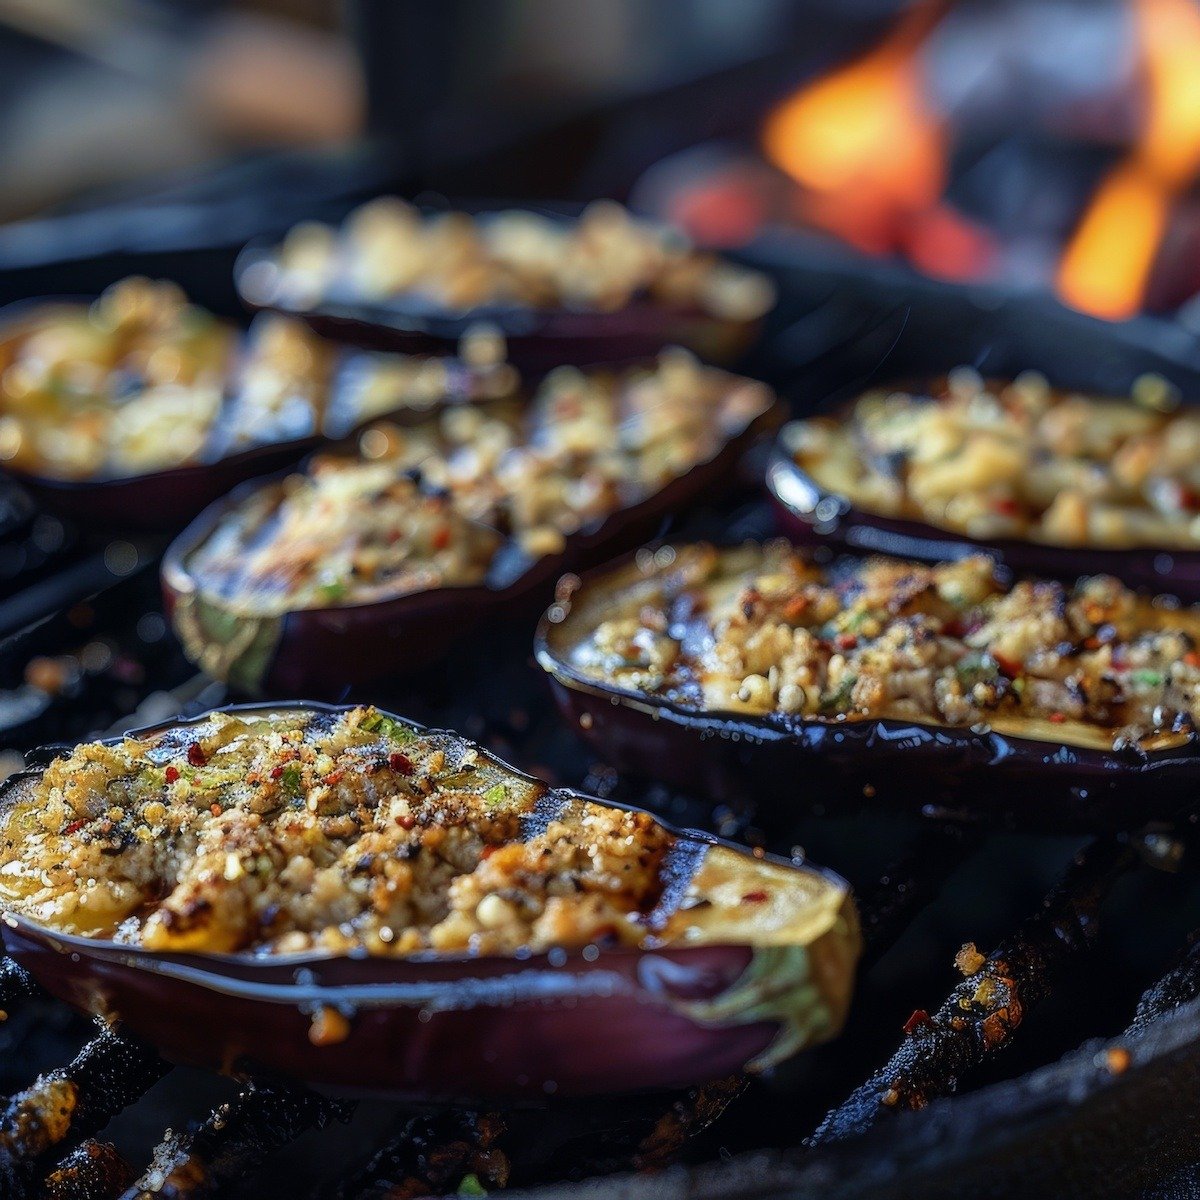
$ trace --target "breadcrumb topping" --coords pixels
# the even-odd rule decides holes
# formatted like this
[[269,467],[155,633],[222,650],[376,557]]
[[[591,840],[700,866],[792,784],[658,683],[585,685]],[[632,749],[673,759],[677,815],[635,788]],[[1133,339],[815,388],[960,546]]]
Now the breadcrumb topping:
[[1150,605],[1110,577],[1082,578],[1073,588],[1040,579],[1001,583],[989,558],[976,556],[934,566],[876,558],[827,570],[782,542],[724,553],[706,545],[684,548],[669,565],[631,583],[628,593],[587,608],[597,619],[571,651],[572,662],[593,678],[696,708],[830,720],[894,717],[958,726],[1020,722],[1044,739],[1152,746],[1177,743],[1191,735],[1200,707],[1200,623],[1193,612]]
[[1149,379],[1137,392],[1146,403],[1057,391],[1032,372],[1006,384],[985,382],[973,369],[953,371],[945,384],[928,395],[875,391],[863,395],[844,419],[816,418],[790,426],[795,462],[825,489],[844,496],[863,511],[918,520],[984,540],[1016,538],[1063,546],[1195,548],[1200,542],[1200,414],[1190,408],[1171,411]]
[[421,951],[492,953],[642,942],[651,932],[645,920],[662,893],[664,860],[676,838],[647,815],[559,797],[541,784],[513,774],[459,738],[417,731],[371,708],[340,713],[214,714],[202,722],[115,744],[86,743],[52,764],[5,809],[0,844],[0,898],[7,907],[62,932],[105,938],[158,951],[406,955]]

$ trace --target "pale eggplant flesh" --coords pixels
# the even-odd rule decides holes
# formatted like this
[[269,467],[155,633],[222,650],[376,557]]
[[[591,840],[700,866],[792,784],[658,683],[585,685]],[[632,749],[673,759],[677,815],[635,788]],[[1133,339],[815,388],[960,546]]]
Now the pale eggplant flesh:
[[[593,944],[503,955],[427,951],[406,955],[163,952],[105,937],[65,933],[5,904],[1,930],[5,948],[50,993],[147,1041],[173,1060],[237,1072],[274,1071],[319,1087],[346,1093],[442,1100],[522,1101],[685,1087],[745,1069],[761,1069],[838,1032],[847,1013],[861,940],[855,907],[845,881],[811,865],[758,856],[700,832],[672,830],[656,822],[669,836],[658,893],[642,944]],[[456,753],[469,748],[525,805],[521,836],[532,836],[550,821],[575,822],[602,802],[540,783],[451,734],[432,732],[384,713],[418,737]],[[334,720],[349,709],[305,703],[219,710],[246,720],[283,713]],[[48,762],[11,778],[0,792],[0,811],[11,812],[36,785]],[[208,715],[128,735],[186,746],[189,728],[212,717]],[[339,1036],[313,1039],[313,1029],[332,1013]]]

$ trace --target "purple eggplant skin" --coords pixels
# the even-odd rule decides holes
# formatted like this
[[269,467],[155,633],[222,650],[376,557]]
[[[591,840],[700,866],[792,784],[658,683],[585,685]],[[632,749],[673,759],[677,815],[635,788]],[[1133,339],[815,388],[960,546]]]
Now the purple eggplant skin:
[[[830,872],[821,873],[845,894],[833,929],[798,951],[804,966],[793,1007],[774,989],[772,1019],[742,1001],[714,1016],[688,1013],[689,1006],[732,1000],[762,953],[761,967],[776,964],[768,949],[733,943],[645,950],[627,946],[509,957],[426,954],[402,958],[164,954],[96,939],[60,934],[13,913],[3,913],[0,929],[5,949],[51,994],[86,1012],[113,1020],[175,1061],[227,1071],[273,1071],[335,1093],[452,1102],[499,1100],[521,1103],[563,1097],[684,1088],[767,1061],[785,1033],[828,1037],[845,1019],[860,940],[856,913],[845,884]],[[348,1017],[345,1039],[316,1046],[310,1038],[314,1014],[330,1008]],[[237,705],[218,711],[344,711],[344,707],[304,702],[295,704]],[[727,847],[754,864],[750,853],[698,831],[672,831],[689,845]],[[0,788],[0,808],[41,772],[37,768],[11,777]],[[134,732],[140,736],[205,719],[205,713],[189,722],[171,722]]]
[[794,462],[786,426],[780,432],[767,467],[766,481],[782,532],[800,545],[836,545],[860,554],[877,553],[929,562],[952,560],[980,553],[989,554],[1015,576],[1029,575],[1075,582],[1080,576],[1103,574],[1114,576],[1133,589],[1151,594],[1168,593],[1187,603],[1200,602],[1200,551],[1166,551],[1149,547],[1124,549],[1058,546],[1017,539],[980,540],[927,523],[869,513],[853,506],[846,497],[825,490]]
[[276,312],[305,320],[316,333],[331,340],[368,349],[417,353],[453,353],[459,339],[473,326],[487,324],[500,330],[506,339],[507,359],[531,380],[563,365],[608,364],[652,357],[667,346],[682,345],[705,361],[720,365],[732,364],[753,346],[761,331],[762,319],[739,321],[714,316],[697,309],[674,308],[641,300],[613,312],[601,312],[486,306],[463,312],[442,309],[413,299],[398,298],[378,301],[328,300],[311,309],[293,309],[271,303],[246,282],[273,260],[274,246],[253,242],[243,249],[235,265],[235,281],[242,300],[251,310]]
[[561,573],[580,570],[639,545],[658,531],[664,521],[688,506],[728,491],[736,484],[737,463],[753,445],[779,427],[782,409],[773,396],[768,407],[736,434],[714,455],[645,499],[567,537],[563,553],[537,559],[505,587],[473,586],[445,587],[370,603],[293,610],[279,616],[249,616],[202,597],[187,562],[227,513],[257,484],[252,483],[206,510],[169,546],[160,569],[166,612],[191,659],[209,673],[248,695],[340,697],[351,688],[423,669],[441,659],[452,645],[483,621],[537,612]]
[[534,651],[563,715],[605,763],[637,777],[657,780],[718,803],[748,807],[773,816],[792,811],[827,813],[857,808],[904,812],[1055,833],[1077,833],[1134,828],[1155,820],[1173,821],[1194,806],[1200,786],[1200,740],[1194,732],[1179,746],[1147,752],[1135,746],[1107,749],[1064,745],[981,727],[959,728],[894,719],[825,720],[781,714],[757,715],[698,711],[653,696],[607,686],[583,674],[570,662],[570,649],[585,632],[577,615],[582,604],[603,604],[606,591],[614,595],[642,569],[632,558],[560,584],[558,598],[538,624]]

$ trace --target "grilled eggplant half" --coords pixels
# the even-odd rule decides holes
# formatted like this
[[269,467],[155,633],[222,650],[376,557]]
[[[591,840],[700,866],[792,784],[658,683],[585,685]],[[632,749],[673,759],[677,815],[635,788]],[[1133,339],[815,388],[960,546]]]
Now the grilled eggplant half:
[[46,506],[86,526],[176,532],[207,505],[247,479],[294,463],[320,443],[345,437],[384,415],[414,421],[445,405],[485,402],[516,393],[515,371],[502,361],[346,353],[319,338],[294,317],[262,316],[246,334],[189,301],[175,284],[129,277],[94,299],[43,299],[11,305],[0,318],[0,466]]
[[325,336],[375,348],[425,351],[455,340],[482,321],[505,335],[511,360],[525,373],[539,374],[561,365],[621,361],[653,355],[666,345],[685,345],[709,361],[728,363],[749,346],[776,296],[767,276],[697,250],[678,235],[634,218],[615,203],[595,203],[576,218],[525,211],[484,213],[422,213],[397,199],[381,197],[352,212],[339,229],[308,221],[295,227],[279,246],[256,243],[244,249],[234,269],[238,290],[249,306],[296,314]]
[[1030,374],[1011,381],[985,381],[972,370],[959,370],[923,389],[881,389],[866,393],[841,413],[786,425],[768,469],[768,483],[790,535],[802,541],[830,540],[860,552],[874,551],[931,561],[987,550],[1016,572],[1073,580],[1083,574],[1110,573],[1137,589],[1200,600],[1200,412],[1170,407],[1162,388],[1143,385],[1137,399],[1096,397],[1052,389],[1042,377]]
[[0,898],[5,946],[53,995],[115,1021],[180,1061],[236,1069],[277,1071],[317,1085],[355,1092],[447,1099],[546,1097],[681,1087],[777,1061],[839,1031],[848,1005],[860,940],[855,909],[844,881],[808,865],[761,857],[699,833],[670,829],[648,814],[546,786],[453,734],[430,731],[377,709],[308,705],[234,708],[76,748],[8,781],[0,795]]
[[779,542],[723,549],[701,544],[641,552],[631,561],[565,584],[538,629],[537,655],[563,708],[610,763],[721,799],[828,804],[866,798],[874,804],[981,815],[1045,828],[1084,829],[1172,817],[1193,800],[1200,772],[1194,723],[1200,702],[1200,613],[1138,597],[1111,577],[1090,577],[1069,586],[1046,580],[1003,581],[992,559],[982,555],[936,565],[881,558],[819,566],[810,554]]
[[360,437],[356,453],[314,458],[304,473],[252,486],[207,510],[175,541],[164,561],[161,577],[174,624],[190,657],[210,673],[251,694],[341,696],[347,687],[427,666],[482,617],[508,614],[549,589],[557,575],[638,545],[675,512],[736,485],[739,458],[778,423],[776,400],[764,386],[702,365],[677,349],[652,362],[607,370],[563,369],[545,380],[527,411],[507,417],[449,410],[433,429],[371,428]]

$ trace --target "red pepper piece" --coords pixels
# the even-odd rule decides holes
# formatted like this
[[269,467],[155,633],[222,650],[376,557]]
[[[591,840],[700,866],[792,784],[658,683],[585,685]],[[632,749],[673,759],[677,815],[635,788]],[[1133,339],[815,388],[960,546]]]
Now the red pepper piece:
[[925,1025],[932,1023],[929,1013],[925,1010],[921,1009],[916,1009],[903,1026],[903,1031],[906,1035],[910,1035],[917,1029]]

